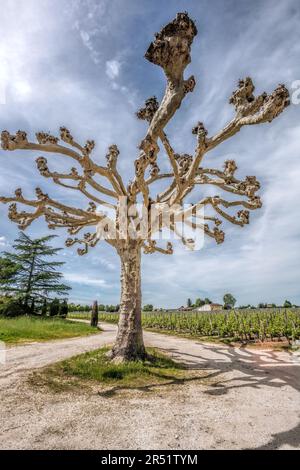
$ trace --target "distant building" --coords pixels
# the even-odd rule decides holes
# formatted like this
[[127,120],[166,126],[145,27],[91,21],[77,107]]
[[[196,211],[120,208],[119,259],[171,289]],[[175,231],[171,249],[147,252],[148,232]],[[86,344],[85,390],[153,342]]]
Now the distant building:
[[202,312],[211,312],[213,311],[222,310],[223,306],[220,304],[213,303],[211,304],[206,304],[202,306],[197,308],[197,311]]

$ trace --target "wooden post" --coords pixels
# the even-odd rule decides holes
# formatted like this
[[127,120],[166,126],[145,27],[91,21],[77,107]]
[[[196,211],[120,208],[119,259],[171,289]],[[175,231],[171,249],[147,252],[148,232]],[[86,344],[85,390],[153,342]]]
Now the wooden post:
[[93,304],[91,318],[91,326],[93,327],[97,327],[98,325],[98,303],[96,300]]

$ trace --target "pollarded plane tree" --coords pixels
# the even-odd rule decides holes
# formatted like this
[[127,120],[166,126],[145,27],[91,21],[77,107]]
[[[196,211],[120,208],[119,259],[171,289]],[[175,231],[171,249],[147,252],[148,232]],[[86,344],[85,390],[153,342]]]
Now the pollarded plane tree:
[[[115,144],[108,149],[107,165],[99,165],[91,156],[95,144],[90,140],[83,146],[76,142],[67,128],[60,128],[60,138],[44,133],[36,133],[37,143],[30,142],[25,132],[18,131],[15,136],[6,131],[2,132],[2,149],[7,150],[27,150],[62,155],[74,161],[76,165],[68,174],[50,171],[46,158],[40,156],[36,162],[41,175],[68,189],[79,192],[86,197],[88,207],[83,209],[63,204],[47,195],[40,188],[36,189],[36,199],[29,199],[24,196],[21,189],[16,189],[14,197],[1,197],[0,202],[9,203],[9,218],[24,229],[40,217],[44,217],[50,229],[67,228],[70,235],[75,235],[88,227],[95,228],[81,237],[67,238],[66,245],[82,244],[83,248],[78,249],[79,256],[85,254],[103,238],[117,251],[121,261],[121,291],[120,314],[117,337],[111,352],[112,359],[116,361],[130,360],[145,357],[141,320],[141,253],[151,254],[157,252],[170,255],[174,251],[170,242],[163,246],[155,240],[152,228],[148,230],[146,236],[131,236],[132,208],[140,198],[148,210],[159,203],[169,207],[180,206],[179,215],[185,215],[186,223],[203,230],[205,234],[221,244],[224,240],[224,233],[220,228],[223,219],[242,227],[249,223],[249,211],[260,208],[262,204],[257,192],[261,186],[253,175],[240,180],[236,177],[237,164],[232,160],[226,161],[222,170],[203,167],[203,158],[209,152],[241,130],[244,126],[270,122],[280,114],[289,104],[289,94],[284,85],[279,85],[271,95],[264,93],[255,97],[253,81],[248,77],[240,81],[230,100],[235,109],[234,118],[219,132],[210,138],[203,123],[199,122],[192,131],[196,142],[194,155],[178,155],[173,148],[165,132],[165,128],[180,106],[183,100],[195,88],[195,77],[184,78],[184,70],[190,62],[191,45],[197,33],[196,26],[186,13],[178,13],[175,19],[164,27],[156,36],[145,55],[146,59],[162,68],[166,78],[166,90],[160,104],[154,96],[147,100],[144,107],[138,111],[137,116],[148,123],[147,133],[139,145],[139,154],[135,162],[135,176],[126,186],[117,168],[119,150]],[[219,196],[205,198],[197,202],[210,209],[216,214],[199,216],[195,222],[194,204],[185,209],[183,203],[185,199],[197,185],[213,185],[219,190],[236,195],[228,200]],[[114,236],[105,236],[98,229],[105,222],[103,231],[108,230],[107,215],[99,210],[102,205],[114,211],[115,217],[110,220],[114,227]],[[167,173],[161,173],[158,164],[159,144],[163,147],[168,158],[171,170]],[[128,202],[126,237],[120,233],[124,217],[121,213],[121,202],[126,198]],[[158,181],[167,182],[162,193],[153,195],[152,184]],[[171,218],[170,229],[180,237],[175,219]],[[32,209],[22,211],[17,208],[18,203]],[[182,236],[183,243],[187,244],[191,241]]]

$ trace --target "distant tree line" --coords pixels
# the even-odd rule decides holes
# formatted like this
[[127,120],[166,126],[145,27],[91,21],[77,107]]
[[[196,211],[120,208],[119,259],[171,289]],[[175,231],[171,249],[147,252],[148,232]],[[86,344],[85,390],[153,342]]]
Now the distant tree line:
[[[70,303],[69,306],[69,311],[74,313],[79,312],[77,313],[91,312],[92,308],[92,305],[84,305],[80,304]],[[118,312],[120,307],[119,305],[109,305],[99,304],[97,309],[101,312]]]
[[[268,304],[270,303],[261,302],[256,306],[250,304],[246,305],[239,306],[238,308],[243,309],[267,308],[272,308],[281,307],[286,308],[297,307],[297,305],[293,304],[288,300],[285,300],[283,304],[279,306],[274,303]],[[198,308],[204,305],[210,304],[214,303],[208,298],[203,298],[205,299],[197,298],[194,303],[189,297],[186,304],[188,308]],[[226,293],[223,297],[223,309],[231,309],[235,307],[236,301],[235,297],[231,293]]]

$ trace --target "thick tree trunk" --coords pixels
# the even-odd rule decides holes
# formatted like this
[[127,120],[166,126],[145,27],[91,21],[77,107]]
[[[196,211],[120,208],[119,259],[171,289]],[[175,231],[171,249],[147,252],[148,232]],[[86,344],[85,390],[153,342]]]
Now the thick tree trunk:
[[121,259],[121,291],[120,312],[118,330],[116,341],[111,352],[111,358],[116,362],[122,362],[126,361],[144,359],[146,355],[143,339],[141,316],[141,252],[140,248],[136,242],[130,241],[128,247],[120,253]]

